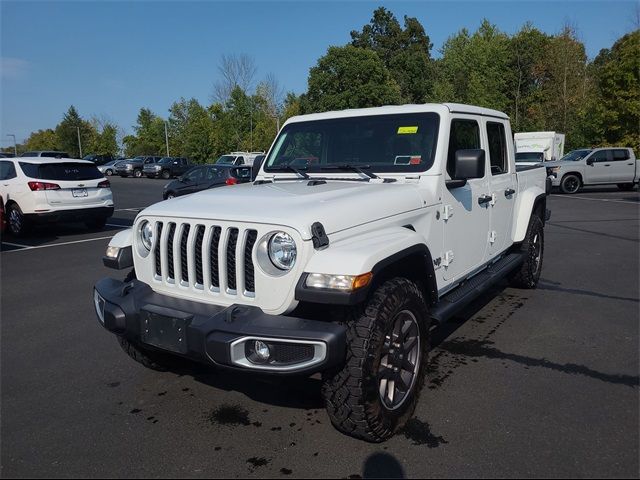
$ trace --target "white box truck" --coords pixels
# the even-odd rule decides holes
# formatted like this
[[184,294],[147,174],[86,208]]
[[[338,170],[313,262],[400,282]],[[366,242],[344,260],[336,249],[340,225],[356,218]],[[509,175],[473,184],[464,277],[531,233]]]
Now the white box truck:
[[560,160],[564,153],[565,135],[551,131],[552,132],[528,132],[516,133],[514,136],[516,156],[516,163],[521,164],[534,164],[539,162]]

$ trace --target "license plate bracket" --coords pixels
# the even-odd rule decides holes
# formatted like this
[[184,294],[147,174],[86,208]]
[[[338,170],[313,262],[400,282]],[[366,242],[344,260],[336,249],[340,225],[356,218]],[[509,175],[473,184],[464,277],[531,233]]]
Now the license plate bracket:
[[188,350],[187,339],[187,328],[190,324],[193,317],[192,315],[160,307],[149,305],[140,310],[140,323],[141,339],[143,343],[154,346],[161,349],[182,354],[186,354]]

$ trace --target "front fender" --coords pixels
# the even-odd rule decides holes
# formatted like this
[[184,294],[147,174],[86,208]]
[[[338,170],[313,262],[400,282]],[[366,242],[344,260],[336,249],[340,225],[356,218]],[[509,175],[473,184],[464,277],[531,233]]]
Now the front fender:
[[330,244],[328,248],[315,253],[307,264],[304,271],[310,273],[319,273],[341,275],[356,275],[371,272],[375,265],[397,253],[416,245],[425,245],[426,241],[423,236],[408,228],[396,226],[382,229],[374,232],[368,232]]
[[119,232],[114,235],[109,242],[109,246],[123,248],[132,246],[133,236],[133,231],[132,227],[127,229]]
[[515,208],[514,217],[513,242],[516,243],[521,242],[524,240],[532,213],[537,202],[546,198],[546,192],[541,188],[537,186],[533,186],[528,188],[518,196],[518,201]]

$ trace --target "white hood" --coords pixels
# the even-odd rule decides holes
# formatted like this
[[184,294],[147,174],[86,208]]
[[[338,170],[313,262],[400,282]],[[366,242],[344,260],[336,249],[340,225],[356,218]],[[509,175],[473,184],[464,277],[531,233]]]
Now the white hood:
[[424,205],[415,184],[341,181],[329,181],[325,184],[309,186],[307,180],[287,180],[257,185],[250,183],[216,188],[154,204],[141,212],[140,216],[151,216],[179,218],[204,219],[289,226],[296,229],[306,241],[311,238],[310,228],[313,223],[321,221],[327,234],[420,208]]

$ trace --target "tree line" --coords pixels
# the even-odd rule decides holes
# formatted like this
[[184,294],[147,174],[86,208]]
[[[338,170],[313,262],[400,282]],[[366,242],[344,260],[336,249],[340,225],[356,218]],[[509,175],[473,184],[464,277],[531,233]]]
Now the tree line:
[[552,130],[567,134],[566,149],[612,145],[633,147],[640,152],[640,29],[627,33],[590,61],[574,27],[566,24],[558,34],[546,34],[528,23],[511,36],[485,19],[473,33],[464,28],[448,38],[442,47],[438,59],[432,55],[433,45],[423,26],[416,18],[404,16],[402,25],[391,11],[381,7],[375,10],[369,23],[351,33],[351,42],[342,46],[331,46],[309,71],[307,91],[299,95],[285,92],[272,74],[257,83],[255,62],[246,55],[223,55],[219,67],[219,79],[214,85],[211,103],[205,106],[194,98],[182,98],[173,103],[164,118],[145,108],[141,108],[131,134],[124,136],[118,126],[110,122],[82,119],[72,105],[55,128],[35,132],[20,146],[22,150],[59,149],[78,155],[77,126],[85,153],[115,154],[121,151],[125,156],[166,154],[165,136],[169,137],[170,154],[189,157],[198,162],[207,162],[233,150],[268,150],[280,124],[292,115],[324,111],[407,103],[452,102],[471,104],[500,110],[510,115],[514,132]]

